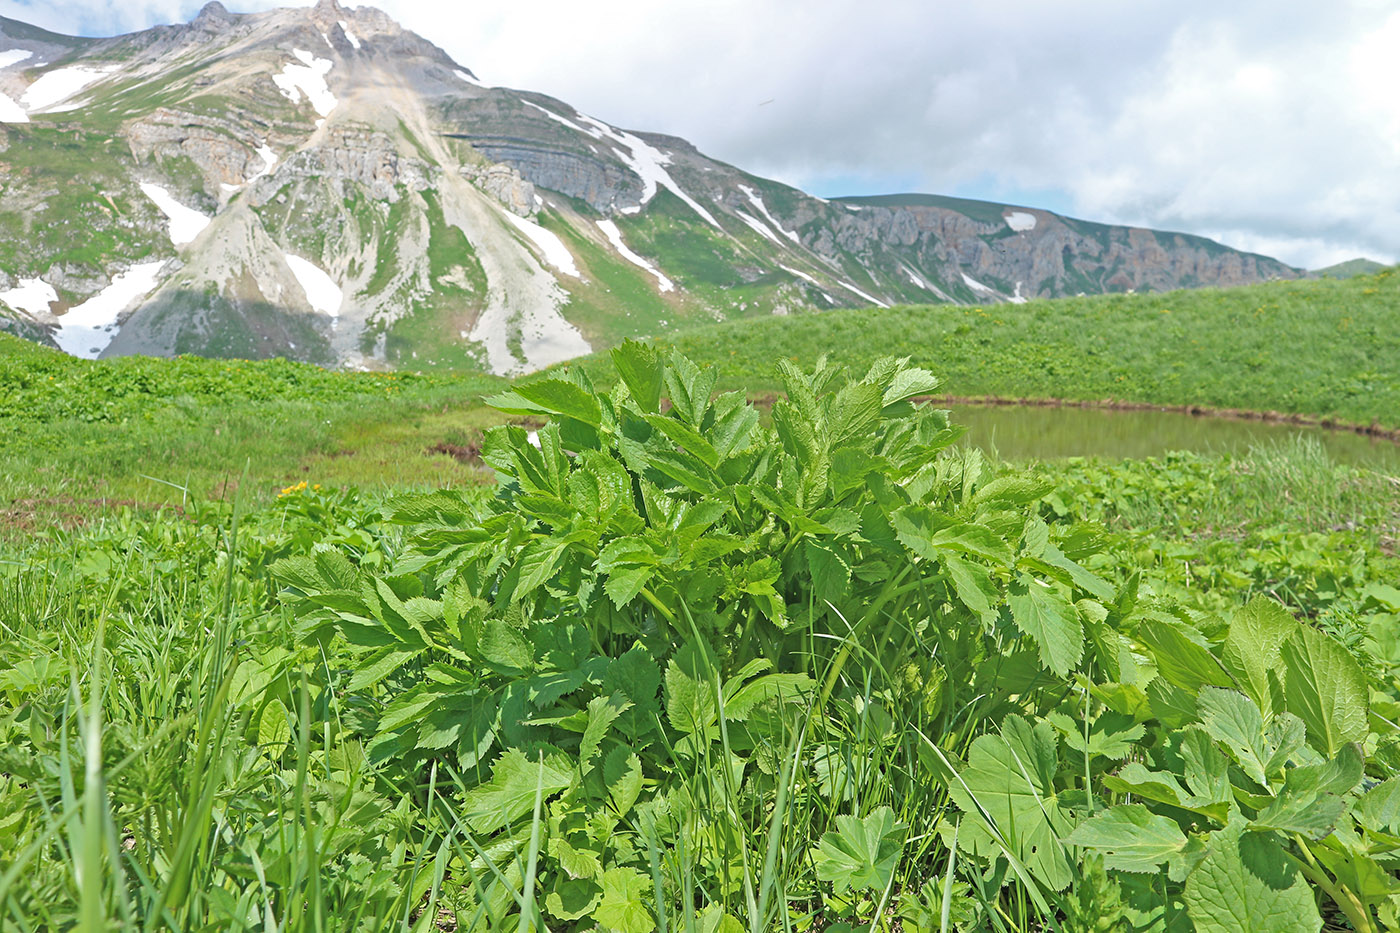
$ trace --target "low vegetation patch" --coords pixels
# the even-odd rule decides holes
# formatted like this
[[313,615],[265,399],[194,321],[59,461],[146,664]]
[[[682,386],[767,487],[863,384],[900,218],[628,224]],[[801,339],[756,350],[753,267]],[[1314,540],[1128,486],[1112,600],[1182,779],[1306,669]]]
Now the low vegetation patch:
[[[1108,400],[1305,414],[1400,428],[1400,368],[1382,363],[1400,358],[1400,278],[1389,270],[1352,279],[1281,282],[1230,289],[1198,289],[1159,294],[1097,296],[978,307],[942,306],[849,310],[731,322],[661,338],[657,342],[717,368],[719,386],[767,392],[782,389],[772,370],[772,360],[812,361],[825,352],[839,364],[863,371],[875,359],[894,352],[940,374],[945,392],[959,396]],[[609,359],[602,355],[585,364],[596,379],[612,379]]]
[[[780,363],[770,426],[740,392],[714,394],[718,373],[674,353],[628,342],[610,358],[617,384],[603,392],[577,368],[519,384],[489,400],[504,415],[548,421],[534,436],[518,424],[488,429],[481,451],[498,484],[407,495],[362,495],[299,482],[248,515],[199,499],[178,522],[125,517],[24,550],[0,565],[0,851],[0,929],[145,928],[751,930],[1294,930],[1394,928],[1400,903],[1400,589],[1375,527],[1345,527],[1338,514],[1395,518],[1377,477],[1311,464],[1306,451],[1262,451],[1240,464],[1188,457],[1119,466],[1073,463],[1033,471],[989,464],[938,408],[910,401],[941,390],[930,371],[887,357],[854,370]],[[1260,495],[1266,486],[1295,496],[1281,507]]]

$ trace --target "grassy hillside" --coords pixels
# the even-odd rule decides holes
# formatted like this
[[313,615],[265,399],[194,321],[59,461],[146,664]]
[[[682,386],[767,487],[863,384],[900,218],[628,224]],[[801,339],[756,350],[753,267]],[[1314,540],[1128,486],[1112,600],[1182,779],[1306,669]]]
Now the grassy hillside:
[[[955,395],[1119,400],[1170,405],[1196,405],[1315,414],[1355,422],[1400,426],[1400,299],[1400,276],[1387,271],[1346,281],[1322,280],[1275,283],[1224,290],[1188,290],[1158,295],[1099,296],[980,307],[937,306],[855,310],[731,322],[678,334],[659,341],[718,368],[720,386],[768,392],[780,388],[771,365],[779,358],[808,363],[823,354],[852,369],[862,369],[877,357],[897,353],[940,375],[940,391]],[[582,364],[605,382],[610,378],[610,362],[600,355]]]
[[384,489],[458,485],[490,479],[477,462],[465,463],[484,426],[502,419],[479,404],[481,396],[500,387],[502,380],[474,374],[343,373],[283,360],[247,361],[130,357],[104,361],[83,360],[0,334],[0,539],[88,520],[121,505],[154,510],[231,497],[236,489],[245,505],[270,501],[280,489],[299,483]]
[[1385,264],[1364,258],[1356,258],[1315,270],[1316,275],[1329,278],[1344,279],[1364,275],[1373,275],[1386,269]]

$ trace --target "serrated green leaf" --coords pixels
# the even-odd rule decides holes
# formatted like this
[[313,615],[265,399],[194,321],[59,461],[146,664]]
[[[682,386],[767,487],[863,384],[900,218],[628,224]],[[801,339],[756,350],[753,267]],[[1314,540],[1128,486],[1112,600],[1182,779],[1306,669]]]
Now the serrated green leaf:
[[1169,861],[1185,848],[1187,839],[1177,824],[1169,818],[1152,813],[1145,805],[1134,804],[1114,807],[1099,813],[1079,825],[1065,840],[1069,844],[1089,848],[1103,853],[1105,868],[1131,872],[1157,872],[1160,865]]
[[711,679],[714,668],[705,651],[688,641],[668,663],[665,678],[667,718],[673,728],[686,734],[703,733],[717,722],[718,710],[714,683]]
[[986,623],[996,616],[994,605],[999,596],[991,578],[990,572],[986,568],[951,554],[944,554],[939,556],[939,563],[947,575],[959,600]]
[[653,412],[657,410],[663,384],[661,356],[650,345],[629,339],[613,349],[610,355],[619,376],[625,384],[633,399],[644,412]]
[[[1009,715],[1003,723],[1003,734],[978,736],[970,747],[966,766],[947,785],[951,797],[963,812],[1001,835],[1010,850],[1036,877],[1055,890],[1062,890],[1074,878],[1067,853],[1059,840],[1072,831],[1073,815],[1059,804],[1054,785],[1058,755],[1054,729],[1045,721],[1032,725],[1020,716]],[[986,855],[995,854],[994,850],[983,850]]]
[[594,697],[587,705],[587,724],[580,743],[579,761],[582,772],[586,774],[593,766],[593,759],[609,729],[616,720],[631,704],[620,693],[609,696]]
[[467,792],[462,804],[468,826],[475,832],[486,834],[493,833],[509,825],[532,810],[538,790],[547,799],[571,786],[573,768],[566,756],[557,753],[539,756],[533,761],[521,749],[511,748],[492,764],[492,778]]
[[478,645],[482,656],[489,663],[504,671],[511,672],[520,672],[528,670],[533,665],[533,654],[530,646],[522,633],[514,626],[502,619],[489,619],[480,636]]
[[1011,586],[1008,599],[1013,620],[1018,628],[1036,643],[1042,665],[1060,676],[1066,676],[1082,658],[1084,641],[1082,628],[1076,608],[1057,590],[1031,578],[1024,576]]
[[1132,752],[1145,733],[1145,726],[1127,715],[1110,712],[1102,713],[1091,722],[1086,742],[1082,722],[1077,721],[1062,713],[1053,712],[1046,715],[1046,719],[1059,730],[1066,746],[1076,753],[1104,757],[1114,760],[1122,760]]
[[347,686],[348,690],[357,692],[365,690],[377,684],[420,653],[416,650],[386,647],[378,650],[360,663]]
[[1184,900],[1197,933],[1318,933],[1322,924],[1311,888],[1279,844],[1266,834],[1245,832],[1244,821],[1233,821],[1224,829],[1212,834],[1206,856],[1185,880]]
[[1393,777],[1377,785],[1358,798],[1353,811],[1360,823],[1368,829],[1393,834],[1400,834],[1400,777]]
[[558,875],[545,898],[545,909],[551,916],[564,921],[572,921],[580,919],[593,911],[601,899],[601,888],[591,880],[581,878],[576,880]]
[[640,759],[630,747],[618,745],[609,751],[604,760],[603,775],[609,798],[618,816],[625,816],[636,803],[640,796],[643,784],[643,771]]
[[809,573],[812,581],[812,591],[819,608],[829,601],[838,605],[847,593],[851,580],[851,569],[842,553],[831,545],[815,539],[808,539],[804,546]]
[[677,350],[673,350],[668,363],[664,368],[663,377],[673,408],[683,420],[696,427],[700,424],[708,407],[718,374],[712,367],[700,368]]
[[1357,662],[1345,649],[1326,634],[1306,626],[1301,626],[1281,647],[1281,655],[1286,671],[1285,694],[1288,710],[1303,720],[1309,740],[1315,748],[1329,758],[1335,757],[1345,744],[1364,741],[1368,733],[1369,692],[1365,676]]
[[637,870],[625,866],[607,869],[598,880],[602,891],[600,902],[594,910],[592,916],[602,929],[614,933],[650,933],[656,926],[653,915],[646,905],[651,902],[651,880]]
[[569,417],[596,428],[601,425],[601,410],[596,397],[574,382],[559,378],[547,378],[516,385],[513,393],[539,409],[551,413]]
[[1184,778],[1192,796],[1183,801],[1191,807],[1200,808],[1228,805],[1232,798],[1232,789],[1228,772],[1228,761],[1208,732],[1198,727],[1191,727],[1182,731],[1177,747],[1184,765]]
[[932,394],[941,382],[931,373],[922,369],[909,367],[900,369],[891,380],[881,399],[882,407],[888,407],[921,395]]
[[906,826],[896,820],[893,811],[888,806],[881,806],[862,819],[848,814],[835,817],[836,829],[824,834],[812,856],[818,879],[832,884],[835,892],[839,894],[848,890],[882,890],[889,885],[900,855],[902,839]]
[[1209,651],[1191,639],[1175,625],[1158,619],[1146,619],[1139,626],[1139,639],[1151,650],[1161,676],[1168,682],[1189,692],[1199,691],[1203,686],[1237,688],[1233,678]]
[[676,418],[662,415],[651,414],[644,416],[645,420],[672,443],[694,457],[710,470],[717,469],[720,457],[711,444],[694,428]]
[[647,584],[654,572],[654,568],[642,566],[619,567],[610,572],[604,584],[604,592],[619,609],[633,600]]
[[1269,673],[1281,671],[1281,650],[1283,643],[1298,629],[1298,623],[1282,606],[1264,597],[1257,597],[1232,617],[1221,655],[1226,664],[1267,719],[1275,711],[1270,684]]
[[1266,765],[1271,755],[1265,743],[1263,717],[1253,700],[1236,691],[1215,687],[1205,687],[1198,696],[1197,700],[1202,722],[1207,732],[1212,738],[1225,744],[1235,757],[1236,762],[1249,777],[1262,787],[1267,787],[1269,782]]

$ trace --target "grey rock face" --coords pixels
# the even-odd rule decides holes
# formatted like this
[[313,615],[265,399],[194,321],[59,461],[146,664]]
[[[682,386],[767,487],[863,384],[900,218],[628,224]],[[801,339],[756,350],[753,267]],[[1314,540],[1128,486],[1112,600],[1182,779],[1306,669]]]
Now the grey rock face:
[[135,157],[142,162],[153,155],[161,158],[185,156],[194,161],[204,175],[207,189],[215,189],[218,184],[241,185],[263,165],[252,144],[241,144],[235,140],[247,133],[233,122],[164,108],[160,108],[147,117],[128,124],[127,140]]
[[486,139],[478,137],[471,140],[473,148],[495,162],[504,164],[535,185],[581,200],[600,212],[610,213],[617,205],[637,204],[642,192],[640,181],[619,164],[604,159],[532,144],[525,140]]
[[397,187],[403,185],[416,192],[431,187],[434,169],[422,160],[403,155],[392,139],[384,133],[343,127],[332,127],[322,144],[299,151],[290,158],[284,171],[295,174],[329,176],[343,182],[356,182],[367,187],[372,198],[394,202],[398,197]]
[[486,192],[518,216],[529,217],[537,211],[537,196],[534,184],[524,179],[518,169],[504,164],[493,164],[487,166],[463,165],[460,170],[463,175],[472,179]]

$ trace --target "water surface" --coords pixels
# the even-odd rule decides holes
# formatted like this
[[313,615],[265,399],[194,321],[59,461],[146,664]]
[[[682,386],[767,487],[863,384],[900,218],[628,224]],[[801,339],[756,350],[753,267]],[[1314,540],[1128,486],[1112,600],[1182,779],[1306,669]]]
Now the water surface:
[[1347,431],[1329,430],[1324,428],[1210,417],[1163,411],[1122,411],[1069,407],[1048,407],[951,404],[953,422],[968,426],[965,442],[994,452],[1006,459],[1053,459],[1069,457],[1140,458],[1160,456],[1169,451],[1184,450],[1205,453],[1245,453],[1252,446],[1285,441],[1298,434],[1318,439],[1334,461],[1400,475],[1400,444]]

